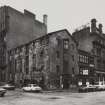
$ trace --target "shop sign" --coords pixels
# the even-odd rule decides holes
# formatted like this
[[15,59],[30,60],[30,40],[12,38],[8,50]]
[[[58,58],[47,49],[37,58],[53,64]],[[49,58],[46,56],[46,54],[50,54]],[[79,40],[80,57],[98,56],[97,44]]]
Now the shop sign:
[[83,75],[88,75],[88,70],[83,70]]
[[91,64],[88,66],[93,67],[94,67],[94,64]]

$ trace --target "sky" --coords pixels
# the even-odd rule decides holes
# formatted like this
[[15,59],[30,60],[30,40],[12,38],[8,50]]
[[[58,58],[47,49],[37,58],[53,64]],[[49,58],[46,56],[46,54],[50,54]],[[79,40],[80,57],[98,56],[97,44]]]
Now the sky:
[[36,15],[37,20],[43,21],[43,15],[46,14],[48,15],[48,32],[51,32],[63,29],[67,29],[70,33],[74,32],[75,29],[90,22],[92,18],[96,18],[97,20],[97,26],[100,23],[104,24],[103,25],[103,32],[105,32],[105,0],[0,0],[0,6],[7,5],[8,5],[18,10],[23,12],[24,10],[25,9],[26,9],[36,14]]

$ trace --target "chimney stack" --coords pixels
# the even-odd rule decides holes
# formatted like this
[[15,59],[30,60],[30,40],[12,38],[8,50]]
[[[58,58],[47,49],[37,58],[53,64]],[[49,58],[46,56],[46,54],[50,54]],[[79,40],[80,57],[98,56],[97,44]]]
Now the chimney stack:
[[91,32],[96,32],[97,31],[96,22],[97,22],[96,19],[92,19],[91,22]]
[[43,16],[43,22],[47,27],[47,17],[48,17],[45,13]]
[[102,33],[102,26],[103,28],[102,24],[99,24],[99,32]]

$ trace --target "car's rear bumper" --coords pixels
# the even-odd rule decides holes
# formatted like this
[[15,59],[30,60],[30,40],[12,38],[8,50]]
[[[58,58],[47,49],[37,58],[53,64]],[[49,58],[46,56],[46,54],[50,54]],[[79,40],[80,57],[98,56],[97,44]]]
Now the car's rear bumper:
[[1,87],[7,90],[14,90],[16,88],[14,87],[9,87],[3,86]]
[[7,91],[0,91],[0,96],[3,97],[6,92]]
[[78,91],[81,92],[92,92],[96,91],[96,88],[79,88]]

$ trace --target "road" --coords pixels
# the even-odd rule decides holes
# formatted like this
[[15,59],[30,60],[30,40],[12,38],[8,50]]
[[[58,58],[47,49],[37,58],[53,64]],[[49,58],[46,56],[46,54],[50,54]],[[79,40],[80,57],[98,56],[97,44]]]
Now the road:
[[83,93],[76,93],[66,92],[62,92],[46,93],[47,92],[43,93],[26,93],[19,91],[8,91],[5,96],[6,97],[0,97],[0,105],[105,105],[105,91],[101,92],[97,92]]

